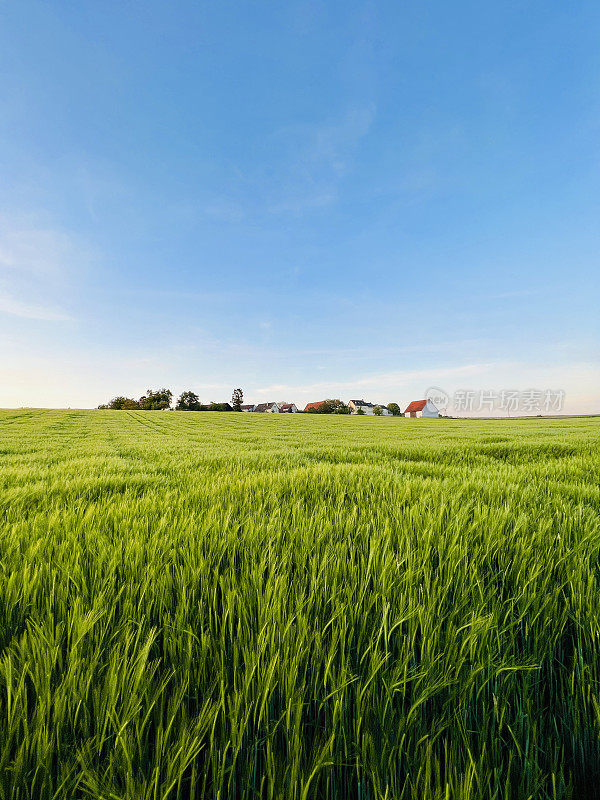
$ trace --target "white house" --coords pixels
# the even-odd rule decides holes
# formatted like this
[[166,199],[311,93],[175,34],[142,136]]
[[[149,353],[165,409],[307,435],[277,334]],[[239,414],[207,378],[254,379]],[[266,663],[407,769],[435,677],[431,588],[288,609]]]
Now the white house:
[[361,411],[366,415],[373,415],[374,404],[363,400],[351,400],[348,402],[348,406],[351,410],[351,413],[355,414]]
[[279,413],[297,413],[298,409],[294,403],[279,403]]
[[254,411],[255,406],[256,405],[252,404],[241,405],[241,411],[244,412],[250,412]]
[[351,409],[351,413],[357,414],[360,408],[365,415],[374,415],[374,410],[377,405],[381,408],[383,416],[391,416],[391,413],[384,404],[375,404],[362,400],[350,400],[347,406]]
[[260,403],[254,406],[253,412],[262,413],[280,413],[279,405],[275,402],[268,402],[266,403]]
[[440,414],[438,410],[430,399],[426,399],[426,400],[412,401],[406,409],[404,413],[404,417],[419,418],[417,417],[430,418],[438,418]]

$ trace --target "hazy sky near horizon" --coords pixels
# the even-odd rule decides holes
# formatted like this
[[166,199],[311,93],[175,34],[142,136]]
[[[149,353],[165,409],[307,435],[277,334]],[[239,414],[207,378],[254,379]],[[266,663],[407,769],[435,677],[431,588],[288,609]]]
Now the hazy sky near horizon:
[[445,389],[563,389],[568,412],[600,411],[600,3],[550,0],[510,2],[271,2],[113,1],[101,2],[0,0],[0,406],[94,406],[119,393],[138,397],[147,387],[195,390],[204,401],[229,399],[233,387],[242,386],[247,401],[288,400],[303,403],[333,396],[406,404],[433,385]]

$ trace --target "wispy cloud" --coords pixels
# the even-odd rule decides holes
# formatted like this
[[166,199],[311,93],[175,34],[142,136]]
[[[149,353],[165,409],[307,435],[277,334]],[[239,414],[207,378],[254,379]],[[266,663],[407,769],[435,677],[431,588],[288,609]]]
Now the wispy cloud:
[[496,300],[513,300],[519,298],[526,298],[535,296],[541,294],[540,290],[527,289],[517,290],[498,293],[491,293],[483,295],[472,294],[472,300],[481,300],[485,301]]
[[56,229],[35,227],[2,218],[0,218],[0,269],[5,272],[11,271],[20,274],[28,274],[45,278],[56,278],[64,275],[79,254],[80,249],[69,235]]
[[299,159],[304,167],[321,169],[325,167],[335,174],[340,175],[346,171],[354,155],[355,149],[362,138],[368,134],[375,117],[375,108],[371,105],[363,107],[357,106],[348,109],[339,120],[309,124],[300,124],[279,129],[273,138],[281,139],[292,155],[294,159]]
[[232,201],[225,198],[217,198],[207,204],[203,209],[203,213],[207,216],[221,222],[234,223],[239,223],[245,218],[246,213],[241,203]]
[[33,304],[24,303],[9,295],[0,293],[0,315],[2,313],[23,318],[47,321],[68,321],[72,319],[69,315],[51,308]]
[[271,131],[259,145],[251,162],[236,163],[228,161],[217,191],[203,198],[203,202],[186,209],[185,214],[198,215],[225,224],[249,224],[257,218],[276,215],[297,216],[331,207],[339,201],[342,179],[352,171],[360,142],[369,134],[375,118],[375,106],[370,103],[356,103],[324,118],[285,125]]
[[495,365],[488,363],[476,363],[438,369],[432,368],[417,370],[402,370],[359,376],[351,380],[341,381],[321,381],[306,385],[297,385],[275,384],[260,388],[256,392],[262,396],[267,396],[276,393],[298,394],[303,396],[315,394],[331,393],[333,387],[338,392],[353,393],[360,389],[369,388],[376,390],[392,389],[419,382],[431,382],[470,377],[487,372]]
[[359,143],[369,132],[375,117],[375,107],[371,105],[350,107],[336,119],[286,126],[274,132],[269,141],[271,155],[277,165],[258,177],[268,212],[272,214],[298,213],[325,208],[338,202],[341,180],[352,168]]
[[59,308],[69,294],[75,277],[87,263],[89,255],[75,237],[59,229],[37,224],[30,219],[18,219],[0,215],[0,313],[23,318],[56,322],[72,319],[71,315]]

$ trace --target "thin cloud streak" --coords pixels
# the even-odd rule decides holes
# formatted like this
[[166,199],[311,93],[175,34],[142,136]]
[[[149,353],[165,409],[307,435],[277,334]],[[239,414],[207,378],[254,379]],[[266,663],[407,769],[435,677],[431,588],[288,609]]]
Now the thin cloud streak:
[[75,235],[43,224],[37,224],[29,217],[0,215],[0,314],[34,320],[53,322],[71,321],[73,317],[60,308],[63,300],[71,294],[75,278],[85,269],[89,259],[89,254]]
[[39,305],[24,303],[9,295],[5,294],[0,296],[0,313],[23,318],[46,321],[59,322],[71,321],[74,318],[66,314],[61,311]]
[[264,396],[279,392],[294,393],[305,395],[309,393],[330,392],[333,384],[339,390],[344,390],[352,392],[359,387],[371,387],[375,386],[388,387],[395,387],[415,381],[435,381],[475,375],[494,367],[494,363],[483,363],[481,364],[469,364],[448,368],[399,371],[375,374],[354,379],[350,381],[322,381],[308,385],[295,385],[276,384],[257,389],[257,393]]
[[55,280],[64,276],[75,267],[80,268],[86,257],[82,248],[71,235],[57,229],[32,225],[18,220],[11,220],[5,216],[0,218],[0,269],[5,273],[33,276],[39,278]]

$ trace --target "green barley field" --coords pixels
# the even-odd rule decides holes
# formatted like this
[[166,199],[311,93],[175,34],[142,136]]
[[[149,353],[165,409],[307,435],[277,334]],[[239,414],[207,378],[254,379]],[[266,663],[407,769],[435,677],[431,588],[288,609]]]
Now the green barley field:
[[475,421],[201,413],[0,410],[0,799],[5,800],[168,800],[309,800],[468,800],[597,798],[600,791],[600,419]]

